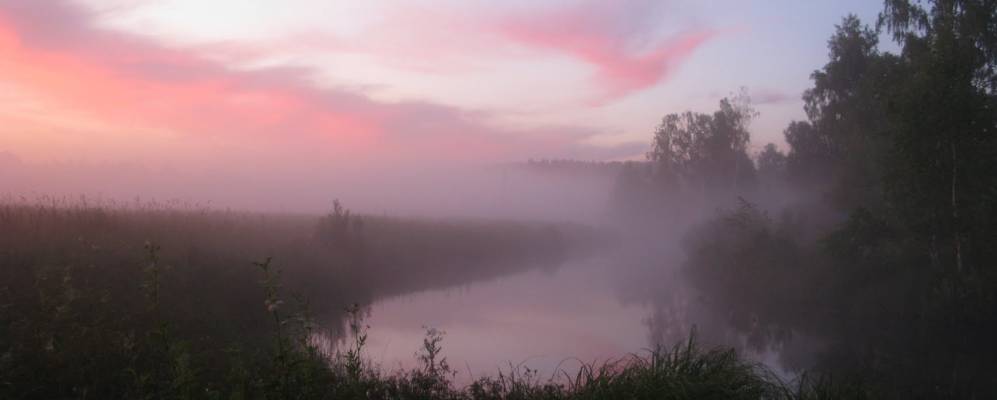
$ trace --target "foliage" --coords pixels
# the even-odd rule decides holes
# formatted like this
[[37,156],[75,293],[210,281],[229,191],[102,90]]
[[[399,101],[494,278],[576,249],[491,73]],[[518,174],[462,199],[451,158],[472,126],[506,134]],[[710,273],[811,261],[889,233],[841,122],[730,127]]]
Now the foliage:
[[[792,341],[802,336],[818,338],[816,368],[840,376],[858,376],[884,398],[988,398],[997,395],[997,365],[993,337],[997,336],[997,274],[992,267],[997,259],[992,243],[997,234],[995,199],[997,192],[997,121],[994,72],[997,37],[997,2],[944,0],[925,1],[887,0],[879,21],[903,46],[899,55],[878,51],[877,31],[862,25],[854,15],[845,18],[828,44],[829,62],[812,76],[813,87],[804,94],[807,121],[791,123],[784,133],[789,147],[785,165],[788,183],[799,191],[823,193],[819,202],[803,202],[784,209],[780,220],[768,217],[769,205],[747,203],[699,226],[689,237],[685,270],[708,308],[726,315],[726,323],[756,348],[781,350],[784,359],[793,357]],[[771,151],[765,158],[778,159]]]
[[779,150],[773,143],[767,143],[762,152],[757,155],[756,160],[757,168],[759,175],[772,179],[781,179],[785,173],[787,160],[786,155]]
[[719,109],[712,114],[688,113],[666,115],[655,131],[652,148],[647,157],[656,165],[660,180],[676,186],[713,194],[716,190],[735,188],[748,184],[753,178],[751,173],[755,170],[745,150],[749,140],[748,126],[757,113],[750,105],[750,100],[744,92],[736,96],[719,101]]

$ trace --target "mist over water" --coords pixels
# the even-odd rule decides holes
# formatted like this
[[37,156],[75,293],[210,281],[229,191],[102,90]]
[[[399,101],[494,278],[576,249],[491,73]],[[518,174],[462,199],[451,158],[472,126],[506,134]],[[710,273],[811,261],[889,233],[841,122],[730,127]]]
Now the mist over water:
[[468,382],[475,376],[490,375],[514,366],[530,367],[549,377],[561,369],[570,374],[577,370],[579,361],[592,362],[644,351],[649,345],[644,325],[650,309],[643,304],[623,304],[609,278],[613,274],[607,259],[572,260],[560,266],[537,269],[488,280],[470,282],[453,288],[428,291],[375,300],[370,309],[370,353],[372,360],[388,367],[414,367],[413,350],[420,347],[427,326],[445,330],[444,354],[461,375],[461,381]]
[[[193,173],[174,170],[151,170],[144,167],[30,164],[11,158],[4,174],[5,186],[29,201],[38,196],[72,204],[85,200],[97,205],[139,205],[156,200],[198,208],[250,210],[306,215],[328,211],[331,198],[339,198],[357,213],[378,216],[477,221],[506,220],[539,223],[547,222],[577,224],[598,232],[600,244],[570,249],[564,260],[489,268],[480,274],[473,272],[488,260],[470,260],[459,266],[466,274],[429,288],[387,278],[381,287],[394,288],[363,303],[369,313],[371,360],[391,368],[416,366],[416,354],[428,326],[445,331],[444,354],[468,380],[473,375],[490,374],[513,365],[532,368],[546,375],[576,371],[579,364],[615,359],[684,340],[698,321],[716,319],[688,316],[689,293],[678,270],[682,262],[680,242],[686,229],[732,201],[688,202],[680,213],[666,215],[646,210],[621,210],[614,204],[622,163],[564,164],[540,162],[481,165],[428,166],[377,173],[369,171],[353,178],[330,177],[324,186],[310,179],[298,181],[278,172],[244,171]],[[698,332],[716,344],[737,344],[736,339],[714,340],[724,334]],[[340,309],[346,304],[327,304],[324,308]]]
[[[11,202],[50,201],[69,204],[89,202],[97,206],[141,206],[151,201],[200,209],[231,209],[306,216],[325,212],[336,197],[358,214],[446,221],[520,221],[526,223],[575,224],[596,233],[596,240],[580,247],[569,247],[562,260],[482,267],[488,260],[467,260],[456,266],[464,272],[429,286],[383,277],[370,299],[348,299],[321,308],[335,310],[357,301],[369,313],[365,323],[370,326],[367,356],[388,369],[417,367],[416,354],[429,327],[444,331],[443,353],[459,372],[461,383],[514,367],[527,367],[559,380],[562,373],[574,374],[581,364],[607,361],[682,342],[693,333],[705,344],[733,346],[747,350],[751,357],[781,371],[778,357],[770,351],[754,352],[746,347],[743,334],[725,325],[723,317],[701,307],[680,270],[684,259],[682,242],[691,227],[736,204],[735,196],[673,198],[669,212],[650,204],[623,205],[620,174],[625,165],[647,168],[647,163],[584,163],[553,161],[483,165],[478,164],[426,165],[348,173],[329,173],[327,179],[295,179],[299,171],[226,170],[190,171],[116,165],[71,165],[26,163],[10,156],[2,177]],[[330,325],[339,347],[350,339],[335,318]],[[790,193],[761,193],[774,201],[790,202]]]

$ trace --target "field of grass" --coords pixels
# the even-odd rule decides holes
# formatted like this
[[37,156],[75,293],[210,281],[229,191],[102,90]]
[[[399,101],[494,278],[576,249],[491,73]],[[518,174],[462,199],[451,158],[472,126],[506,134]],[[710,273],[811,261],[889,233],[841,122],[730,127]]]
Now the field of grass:
[[[0,398],[183,399],[397,398],[401,399],[668,398],[794,398],[824,386],[807,383],[793,391],[759,367],[725,350],[702,351],[690,342],[682,347],[581,369],[579,374],[548,381],[539,379],[533,370],[513,370],[498,376],[482,378],[465,387],[456,387],[449,366],[439,357],[440,335],[430,330],[421,357],[423,369],[389,374],[366,362],[364,354],[365,327],[359,305],[376,298],[496,276],[539,265],[557,265],[579,247],[591,249],[595,234],[580,227],[491,221],[436,221],[353,215],[338,205],[328,216],[270,215],[215,211],[179,204],[101,205],[51,200],[28,204],[8,201],[0,206]],[[352,338],[332,351],[316,338]]]

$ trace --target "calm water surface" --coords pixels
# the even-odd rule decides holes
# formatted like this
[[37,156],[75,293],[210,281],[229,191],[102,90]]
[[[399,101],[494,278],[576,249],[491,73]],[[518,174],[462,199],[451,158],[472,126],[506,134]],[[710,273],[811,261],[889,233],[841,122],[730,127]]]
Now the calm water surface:
[[427,326],[445,331],[442,354],[458,373],[457,380],[465,382],[480,375],[496,375],[500,368],[507,372],[511,364],[537,369],[542,377],[547,377],[560,368],[570,372],[577,370],[579,359],[586,362],[601,361],[643,351],[649,347],[646,319],[650,314],[649,306],[639,304],[624,304],[611,276],[612,263],[596,259],[566,264],[554,270],[535,270],[449,289],[420,292],[381,300],[372,304],[367,322],[370,327],[366,356],[388,370],[418,366],[415,353],[421,348]]

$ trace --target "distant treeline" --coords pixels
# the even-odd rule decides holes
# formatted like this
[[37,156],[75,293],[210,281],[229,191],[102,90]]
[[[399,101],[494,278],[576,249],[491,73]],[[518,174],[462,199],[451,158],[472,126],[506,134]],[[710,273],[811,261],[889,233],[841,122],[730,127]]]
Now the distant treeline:
[[626,164],[634,162],[639,163],[643,163],[640,161],[583,161],[567,159],[542,159],[538,160],[530,159],[524,164],[519,164],[524,168],[531,171],[546,173],[555,173],[585,175],[591,175],[614,176],[622,170]]

